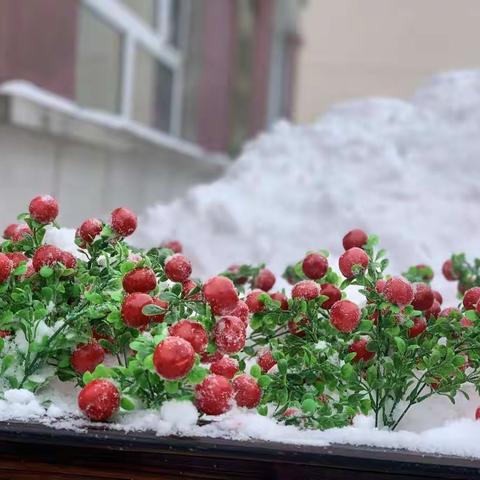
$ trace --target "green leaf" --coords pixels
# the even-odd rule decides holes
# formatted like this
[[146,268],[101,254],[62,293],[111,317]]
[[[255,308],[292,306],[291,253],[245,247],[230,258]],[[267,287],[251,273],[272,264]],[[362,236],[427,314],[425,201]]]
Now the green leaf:
[[163,314],[168,310],[153,304],[149,304],[149,305],[144,306],[142,310],[142,313],[147,316],[153,316]]
[[280,374],[284,375],[287,373],[288,367],[288,363],[286,359],[280,359],[277,364]]
[[133,400],[127,396],[123,395],[121,401],[121,407],[125,410],[129,411],[134,410],[136,406]]
[[398,337],[394,337],[394,340],[398,350],[401,354],[404,354],[406,350],[407,346],[405,341],[402,338]]
[[170,381],[165,381],[165,389],[166,393],[173,394],[177,393],[179,389],[179,384],[178,382]]
[[273,380],[272,379],[269,375],[261,375],[258,379],[258,383],[261,388],[266,388],[271,384]]
[[52,276],[54,272],[54,270],[53,269],[47,266],[42,266],[39,272],[42,277],[44,278],[48,278]]
[[123,274],[125,274],[129,272],[135,268],[136,266],[135,262],[127,261],[123,263],[122,263],[120,267],[120,272]]
[[195,366],[189,373],[187,377],[187,382],[191,384],[199,384],[205,379],[209,372],[206,368],[199,366]]
[[352,364],[346,363],[342,366],[341,371],[341,375],[344,380],[348,380],[353,376],[354,370],[353,366],[351,365]]
[[85,297],[91,304],[96,305],[103,303],[103,298],[99,293],[93,292],[89,292],[85,294]]
[[257,409],[257,411],[260,415],[265,416],[268,414],[268,409],[266,405],[260,405]]
[[250,369],[250,375],[253,377],[257,379],[262,375],[262,371],[259,365],[258,364],[254,364]]

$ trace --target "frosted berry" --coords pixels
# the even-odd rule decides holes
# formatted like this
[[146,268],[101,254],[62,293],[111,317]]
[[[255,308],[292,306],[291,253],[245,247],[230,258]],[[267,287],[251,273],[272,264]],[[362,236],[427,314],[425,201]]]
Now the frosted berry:
[[280,308],[283,310],[288,310],[289,308],[287,296],[280,292],[270,293],[270,298],[275,301],[280,302]]
[[250,312],[248,305],[243,301],[239,300],[236,305],[228,314],[229,315],[240,318],[245,325],[248,325],[249,314]]
[[416,283],[413,285],[414,297],[412,302],[412,306],[417,310],[425,311],[429,309],[433,304],[435,298],[432,289],[425,283]]
[[5,229],[4,234],[4,238],[12,241],[13,242],[18,242],[25,239],[27,235],[32,235],[32,232],[29,226],[25,224],[11,224]]
[[272,288],[275,283],[276,279],[274,275],[269,269],[265,268],[261,269],[254,282],[254,287],[267,292]]
[[479,406],[476,410],[475,414],[475,418],[476,420],[480,420],[480,408]]
[[221,315],[229,312],[235,307],[238,301],[238,294],[232,281],[226,277],[220,276],[215,276],[206,281],[203,287],[203,293],[206,301],[210,306],[215,315]]
[[184,255],[180,254],[176,254],[167,258],[165,262],[165,273],[168,279],[174,282],[183,282],[187,280],[190,276],[192,272],[192,267],[191,263]]
[[310,325],[310,321],[305,317],[304,317],[297,321],[293,320],[288,321],[288,329],[291,334],[302,338],[306,336],[306,331],[302,328],[305,326]]
[[10,275],[12,271],[13,266],[13,262],[10,260],[8,256],[2,253],[0,253],[0,283],[2,283],[6,281]]
[[18,267],[22,262],[28,262],[28,258],[24,253],[20,252],[12,252],[10,253],[5,253],[5,255],[9,258],[12,263],[12,268],[14,269]]
[[120,405],[120,394],[116,386],[110,381],[102,379],[96,379],[86,385],[79,394],[78,399],[78,405],[81,411],[92,421],[106,421],[112,417],[118,410]]
[[62,251],[58,248],[52,245],[43,245],[38,248],[35,252],[32,260],[33,264],[33,268],[38,272],[43,266],[52,266],[56,263],[60,261]]
[[358,247],[354,247],[347,250],[340,256],[339,261],[339,267],[342,274],[347,278],[351,278],[355,276],[353,269],[354,266],[359,266],[363,269],[366,269],[369,263],[369,258],[365,251]]
[[253,408],[257,407],[261,400],[262,392],[256,380],[252,377],[246,374],[242,374],[233,380],[233,387],[235,394],[235,401],[239,407]]
[[427,327],[427,323],[424,317],[415,317],[413,321],[414,325],[408,330],[408,334],[409,338],[413,338],[416,337],[425,331]]
[[435,299],[432,305],[428,310],[424,311],[425,317],[428,320],[432,318],[437,318],[439,315],[441,310],[441,306],[439,302]]
[[368,341],[365,337],[355,341],[349,346],[349,352],[355,352],[356,356],[351,360],[354,362],[358,362],[362,360],[366,362],[374,357],[376,353],[368,351],[367,348]]
[[376,281],[375,289],[378,294],[382,294],[384,291],[386,283],[386,280],[382,279],[380,279]]
[[123,278],[122,284],[124,290],[128,293],[132,293],[136,292],[147,293],[155,289],[157,285],[157,280],[156,276],[154,272],[151,268],[143,267],[145,268],[137,268],[127,273]]
[[217,351],[213,353],[202,352],[204,353],[200,354],[200,358],[202,363],[212,363],[217,361],[221,359],[224,355],[220,352]]
[[182,282],[182,293],[183,297],[189,300],[194,301],[202,301],[203,299],[203,295],[201,289],[197,291],[197,293],[192,294],[192,291],[198,287],[197,283],[190,279],[185,280],[187,281]]
[[[240,272],[240,265],[234,264],[232,265],[230,265],[227,269],[227,271],[233,273],[234,275],[238,275]],[[235,279],[235,283],[242,285],[246,283],[248,279],[247,277],[243,276],[242,276]]]
[[459,322],[461,326],[465,328],[469,328],[474,326],[474,322],[471,320],[465,317],[462,317]]
[[442,272],[445,278],[449,281],[454,281],[458,279],[458,277],[453,268],[453,263],[451,259],[449,259],[444,262],[442,266]]
[[266,351],[260,355],[257,362],[263,372],[266,373],[277,364],[276,360],[274,359],[272,353],[268,350]]
[[348,250],[355,247],[360,248],[366,245],[368,241],[368,236],[363,230],[359,229],[353,229],[344,236],[342,241],[344,249]]
[[261,290],[252,290],[247,296],[246,299],[246,303],[251,313],[257,313],[263,310],[264,310],[265,306],[264,303],[260,300],[260,296],[265,294],[266,293]]
[[114,210],[111,215],[111,225],[113,230],[120,236],[125,237],[133,234],[137,227],[137,218],[135,214],[130,210],[126,208],[121,207]]
[[420,275],[421,275],[422,279],[424,282],[428,282],[432,280],[434,275],[433,271],[431,267],[425,264],[417,264],[415,267]]
[[307,255],[303,261],[302,266],[303,273],[309,278],[313,280],[317,280],[323,277],[326,273],[328,269],[328,262],[327,258],[320,254],[316,253],[311,253]]
[[195,352],[191,344],[187,340],[175,336],[171,336],[166,338],[158,344],[154,352],[153,361],[157,373],[162,377],[169,380],[175,380],[185,377],[193,367],[195,362]]
[[71,364],[74,370],[78,373],[93,372],[97,365],[101,364],[104,360],[105,353],[102,347],[96,342],[90,342],[92,343],[78,345],[71,355]]
[[12,331],[4,330],[0,330],[0,338],[6,338],[12,335],[13,335],[13,333]]
[[231,409],[234,392],[233,388],[228,379],[219,375],[211,374],[204,379],[203,382],[195,387],[195,402],[198,409],[202,412],[208,415],[219,415],[224,413]]
[[414,297],[413,289],[410,283],[403,279],[398,277],[395,277],[388,279],[385,285],[384,292],[383,292],[388,301],[398,306],[404,306],[409,305],[412,301]]
[[91,218],[84,221],[81,225],[78,230],[78,236],[82,239],[85,244],[89,244],[93,242],[96,236],[102,232],[103,228],[103,223],[99,219],[95,218]]
[[175,253],[182,253],[183,249],[183,246],[181,242],[177,240],[170,240],[172,241],[167,241],[163,243],[162,242],[161,248],[167,248],[171,250]]
[[136,328],[145,326],[150,322],[150,317],[141,313],[144,307],[153,303],[153,299],[148,294],[135,292],[127,295],[124,299],[121,309],[121,315],[124,322],[127,326]]
[[358,326],[360,319],[360,315],[361,315],[359,307],[354,303],[348,300],[340,300],[333,305],[330,311],[330,322],[335,328],[341,332],[346,333],[352,332]]
[[210,368],[211,373],[218,375],[224,376],[224,377],[229,379],[233,378],[236,373],[238,372],[239,368],[237,360],[231,358],[227,356],[223,356],[223,357],[211,363]]
[[322,308],[329,310],[337,301],[341,300],[342,296],[341,290],[333,284],[326,283],[321,285],[320,294],[322,296],[327,296],[328,298],[321,304]]
[[230,316],[223,316],[216,324],[214,328],[215,344],[220,352],[224,353],[233,354],[242,350],[245,345],[246,336],[245,325],[238,317]]
[[480,287],[474,287],[469,289],[465,292],[465,294],[463,300],[463,304],[466,310],[474,310],[477,304],[480,299]]
[[186,319],[182,319],[173,325],[169,327],[169,335],[182,338],[190,343],[196,353],[200,353],[204,352],[208,344],[208,335],[203,325],[197,322]]
[[443,318],[448,318],[453,314],[455,314],[455,316],[459,316],[461,314],[460,310],[454,307],[447,307],[440,311],[438,318],[442,317]]
[[299,282],[295,284],[292,290],[292,298],[300,299],[311,300],[320,296],[320,286],[315,282],[311,280],[305,280]]
[[44,195],[35,197],[30,203],[29,207],[29,211],[31,218],[41,224],[48,224],[54,221],[58,215],[59,211],[58,203],[52,196],[48,195]]
[[76,259],[71,253],[64,251],[60,251],[59,258],[59,262],[63,264],[66,268],[71,269],[75,269],[77,264],[77,260]]
[[15,224],[9,224],[5,229],[3,233],[3,238],[8,240],[12,238],[12,236],[16,230],[17,230],[19,225],[14,223]]
[[443,298],[439,291],[433,290],[434,299],[441,305],[443,302]]

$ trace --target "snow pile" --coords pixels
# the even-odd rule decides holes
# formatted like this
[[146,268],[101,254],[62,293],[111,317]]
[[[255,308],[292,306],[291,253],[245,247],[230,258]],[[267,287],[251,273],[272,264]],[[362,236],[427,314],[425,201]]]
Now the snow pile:
[[[480,254],[477,242],[480,231],[480,223],[475,221],[480,194],[479,176],[480,172],[480,138],[477,131],[480,120],[480,71],[445,73],[434,78],[416,94],[411,102],[385,98],[366,99],[337,106],[312,126],[297,126],[282,122],[249,144],[224,177],[212,184],[196,187],[183,199],[150,208],[142,220],[134,241],[138,246],[152,246],[173,238],[181,240],[194,264],[194,272],[201,276],[214,274],[232,263],[266,262],[279,275],[287,264],[300,259],[306,250],[326,248],[336,257],[342,252],[341,237],[350,229],[358,227],[380,235],[382,244],[389,252],[392,272],[400,272],[415,263],[431,263],[438,272],[442,261],[454,251],[465,251],[471,255]],[[441,289],[445,286],[438,276],[433,285]]]

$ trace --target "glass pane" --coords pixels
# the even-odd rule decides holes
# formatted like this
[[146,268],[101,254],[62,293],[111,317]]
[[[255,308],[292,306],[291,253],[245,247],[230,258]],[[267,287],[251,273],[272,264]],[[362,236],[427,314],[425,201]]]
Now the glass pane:
[[135,120],[163,131],[169,131],[171,114],[173,78],[173,73],[169,68],[162,64],[150,54],[140,47],[136,53],[133,116]]
[[181,4],[180,0],[171,0],[169,25],[170,35],[170,43],[178,48],[180,45],[180,28],[181,8]]
[[123,0],[123,3],[134,13],[142,20],[147,23],[152,27],[156,27],[157,4],[158,4],[157,0]]
[[76,55],[76,77],[75,94],[77,102],[82,106],[119,113],[120,107],[122,38],[121,34],[92,13],[87,7],[81,6],[79,14],[77,51]]

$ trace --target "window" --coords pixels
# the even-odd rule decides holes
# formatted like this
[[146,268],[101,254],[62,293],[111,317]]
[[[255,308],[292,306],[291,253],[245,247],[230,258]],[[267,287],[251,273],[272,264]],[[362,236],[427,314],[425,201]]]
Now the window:
[[77,100],[81,105],[120,114],[125,118],[168,133],[179,134],[181,104],[182,56],[181,50],[184,18],[188,13],[190,0],[81,0],[77,55]]
[[76,80],[75,89],[77,102],[82,106],[100,109],[116,113],[120,113],[121,71],[121,61],[122,39],[121,34],[88,9],[82,6],[79,12],[79,32],[77,48]]

